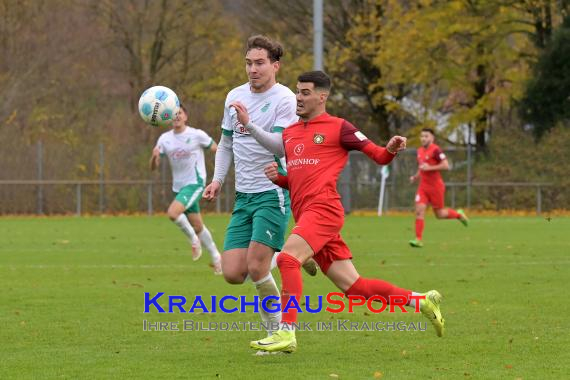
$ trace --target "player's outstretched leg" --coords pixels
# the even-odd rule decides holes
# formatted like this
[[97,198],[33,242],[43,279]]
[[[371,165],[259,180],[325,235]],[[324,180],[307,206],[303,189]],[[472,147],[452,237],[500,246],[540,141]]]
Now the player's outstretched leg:
[[170,220],[175,223],[186,236],[191,244],[192,250],[192,259],[195,261],[199,259],[202,254],[201,243],[199,238],[197,234],[191,224],[189,219],[185,212],[191,205],[186,206],[177,199],[175,199],[169,206],[167,213]]
[[451,208],[440,208],[438,209],[434,209],[435,214],[438,219],[456,219],[460,221],[463,225],[467,227],[468,225],[469,220],[466,215],[464,211],[465,210],[459,209],[457,211]]
[[409,241],[410,246],[414,247],[415,248],[419,248],[423,247],[422,237],[424,228],[424,221],[423,217],[422,219],[417,218],[415,222],[415,224],[416,238]]
[[440,304],[443,298],[439,292],[435,290],[431,290],[421,295],[425,295],[427,297],[425,299],[420,301],[420,310],[424,316],[430,320],[436,331],[437,336],[442,337],[444,334],[445,325],[445,321],[442,315],[440,308]]
[[[281,317],[281,311],[279,307],[279,302],[280,292],[269,268],[271,258],[274,253],[274,248],[262,243],[251,241],[247,252],[247,267],[248,273],[256,289],[259,299],[260,308],[259,313],[265,328],[270,336],[278,327]],[[271,297],[269,302],[264,309],[262,304],[267,297]]]
[[[281,313],[278,307],[276,312],[269,312],[262,308],[263,300],[267,297],[279,297],[279,290],[270,271],[266,276],[259,280],[254,282],[255,287],[259,297],[259,307],[261,320],[267,327],[268,336],[271,336],[277,329],[281,320]],[[272,303],[267,302],[267,308],[271,310],[275,309],[274,303],[278,305],[280,301],[271,301]]]
[[202,255],[201,244],[200,240],[192,227],[189,222],[186,215],[183,212],[174,219],[171,218],[173,221],[181,230],[187,237],[191,245],[192,249],[192,257],[193,261],[197,261]]
[[418,202],[415,206],[415,232],[416,238],[409,241],[410,246],[415,248],[419,248],[423,247],[422,239],[425,222],[425,212],[427,205],[423,203]]
[[464,210],[458,208],[457,213],[459,216],[459,221],[466,227],[467,227],[469,223],[469,219],[465,213]]
[[[327,275],[339,288],[344,289],[347,296],[361,296],[368,299],[376,295],[382,296],[385,300],[389,300],[394,296],[398,296],[406,303],[401,304],[415,309],[419,299],[419,310],[429,319],[434,327],[438,336],[443,336],[444,330],[444,320],[441,313],[440,305],[442,298],[441,294],[434,290],[429,291],[423,294],[400,288],[388,282],[378,279],[364,278],[359,276],[351,261],[347,260],[341,262],[335,261]],[[425,299],[420,299],[419,296],[425,296]],[[353,283],[346,289],[347,284]]]
[[210,232],[204,224],[202,230],[198,235],[201,242],[206,248],[210,254],[211,260],[211,264],[210,264],[214,271],[214,275],[222,275],[221,256]]

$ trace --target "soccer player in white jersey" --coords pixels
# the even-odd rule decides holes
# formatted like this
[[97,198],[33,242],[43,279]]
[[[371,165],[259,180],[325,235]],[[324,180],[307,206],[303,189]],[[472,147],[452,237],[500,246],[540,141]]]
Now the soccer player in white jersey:
[[214,269],[214,274],[222,275],[221,257],[210,232],[204,224],[200,212],[199,204],[205,184],[207,174],[205,165],[204,154],[205,149],[216,151],[218,146],[209,135],[202,130],[193,128],[186,125],[188,117],[186,109],[182,104],[180,110],[173,122],[173,128],[160,136],[150,158],[150,168],[154,171],[159,165],[161,156],[167,156],[171,167],[173,178],[173,191],[175,198],[170,205],[167,212],[169,218],[178,226],[188,239],[192,247],[192,257],[195,262],[202,256],[201,245],[202,243],[211,255],[211,265]]
[[[267,132],[281,133],[283,129],[297,121],[295,95],[290,89],[276,82],[276,75],[280,67],[280,59],[284,52],[280,44],[264,36],[258,35],[248,38],[245,60],[248,82],[231,90],[226,97],[222,127],[222,135],[216,155],[213,181],[205,188],[204,199],[214,200],[219,194],[233,158],[235,162],[236,190],[235,204],[230,223],[226,232],[222,262],[223,273],[227,282],[233,284],[242,284],[249,275],[255,285],[261,301],[268,296],[279,297],[280,293],[270,271],[271,260],[275,252],[281,250],[290,214],[290,203],[288,193],[267,179],[264,173],[264,166],[275,161],[284,175],[284,163],[263,147],[253,138],[245,127],[239,123],[232,102],[239,101],[246,105],[252,122]],[[278,325],[282,312],[266,313],[260,307],[260,312],[263,322]]]

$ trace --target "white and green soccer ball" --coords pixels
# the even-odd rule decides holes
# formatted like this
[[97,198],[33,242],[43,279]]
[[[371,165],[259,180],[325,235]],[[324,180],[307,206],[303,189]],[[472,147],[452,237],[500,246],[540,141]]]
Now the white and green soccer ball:
[[180,102],[175,92],[168,88],[163,86],[154,86],[144,91],[139,100],[138,107],[140,116],[141,116],[145,123],[149,124],[154,127],[170,127],[180,108]]

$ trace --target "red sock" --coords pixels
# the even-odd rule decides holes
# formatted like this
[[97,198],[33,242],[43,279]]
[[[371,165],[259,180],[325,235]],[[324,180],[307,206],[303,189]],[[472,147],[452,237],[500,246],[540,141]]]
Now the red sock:
[[406,297],[408,304],[412,293],[410,290],[400,288],[388,282],[377,279],[371,279],[359,277],[357,281],[344,293],[348,296],[351,295],[358,295],[363,296],[367,299],[375,295],[379,295],[389,301],[389,295],[400,295]]
[[448,208],[448,212],[447,219],[458,219],[460,218],[460,214],[455,211],[454,209]]
[[417,240],[422,240],[423,231],[424,227],[424,219],[416,219],[415,224],[416,236]]
[[[281,308],[283,311],[289,300],[289,298],[294,296],[299,304],[301,303],[302,287],[301,262],[292,256],[284,252],[281,252],[277,259],[277,265],[280,271],[282,281],[281,304]],[[297,321],[297,309],[290,307],[287,312],[282,312],[282,322],[292,323]]]

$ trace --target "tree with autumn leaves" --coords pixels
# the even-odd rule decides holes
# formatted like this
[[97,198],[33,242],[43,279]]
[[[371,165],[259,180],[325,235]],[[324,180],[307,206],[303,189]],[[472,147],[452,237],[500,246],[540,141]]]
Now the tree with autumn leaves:
[[[205,2],[183,0],[125,1],[0,0],[0,45],[4,54],[0,64],[0,83],[4,96],[0,108],[0,139],[15,142],[1,148],[6,161],[4,179],[34,177],[33,161],[15,155],[13,147],[43,141],[50,160],[45,176],[72,178],[97,178],[103,169],[107,178],[145,178],[148,149],[160,132],[144,126],[136,113],[135,104],[142,90],[158,83],[173,88],[190,108],[190,122],[217,137],[225,93],[246,80],[243,61],[245,39],[253,33],[264,33],[282,42],[286,50],[278,80],[293,89],[298,73],[312,69],[312,1],[300,0],[217,0]],[[488,152],[496,135],[508,135],[513,128],[541,139],[553,127],[568,129],[567,102],[567,28],[562,26],[570,11],[569,0],[337,0],[324,2],[325,70],[332,76],[334,87],[329,103],[330,111],[353,121],[372,138],[383,143],[395,132],[413,138],[422,126],[436,127],[440,139],[459,146],[465,144],[466,127],[474,131],[477,150]],[[104,143],[111,162],[121,163],[104,169],[97,166],[98,143]],[[61,144],[69,151],[62,154]]]
[[[423,126],[439,126],[438,131],[442,138],[448,138],[461,127],[470,126],[474,132],[477,149],[486,149],[492,129],[520,124],[515,108],[523,94],[534,64],[570,7],[569,2],[549,1],[454,0],[450,1],[426,0],[406,1],[390,0],[325,1],[325,70],[334,77],[335,91],[331,107],[355,120],[370,134],[384,140],[392,133],[406,133],[412,136]],[[287,2],[269,0],[259,2],[255,16],[270,15],[260,22],[252,23],[256,30],[265,29],[282,36],[287,46],[294,46],[300,57],[310,53],[312,4],[299,0]],[[271,22],[281,13],[291,15],[275,23]],[[464,139],[455,138],[454,143],[465,143]]]

